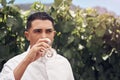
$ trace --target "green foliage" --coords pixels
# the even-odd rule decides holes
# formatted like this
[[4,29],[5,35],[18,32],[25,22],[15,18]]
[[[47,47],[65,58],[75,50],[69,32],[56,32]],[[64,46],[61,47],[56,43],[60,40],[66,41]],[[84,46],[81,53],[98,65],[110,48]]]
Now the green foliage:
[[[25,50],[23,48],[25,44],[21,42],[24,42],[25,41],[23,37],[23,31],[24,27],[23,20],[21,17],[21,15],[18,8],[16,7],[12,4],[14,0],[12,0],[8,2],[5,0],[1,0],[2,8],[0,10],[0,62],[4,63],[6,61],[10,58],[22,52],[23,51]],[[1,68],[2,68],[1,64],[0,67]]]
[[[75,80],[119,80],[120,76],[119,77],[120,71],[120,21],[120,17],[117,17],[117,18],[112,15],[108,13],[100,14],[98,14],[96,10],[91,8],[82,9],[78,8],[71,10],[71,0],[55,0],[53,4],[49,7],[47,7],[39,2],[35,2],[31,7],[31,9],[27,13],[33,12],[38,11],[45,11],[47,12],[54,18],[55,22],[55,28],[57,32],[53,46],[57,49],[58,53],[66,57],[67,57],[71,64],[74,74]],[[3,7],[0,11],[0,26],[1,24],[0,31],[0,56],[1,64],[5,63],[5,59],[9,59],[12,56],[14,56],[25,50],[24,48],[27,43],[26,42],[22,33],[23,33],[24,27],[24,23],[28,14],[24,16],[23,15],[14,5],[7,5],[7,3],[5,0],[1,0],[1,3]]]

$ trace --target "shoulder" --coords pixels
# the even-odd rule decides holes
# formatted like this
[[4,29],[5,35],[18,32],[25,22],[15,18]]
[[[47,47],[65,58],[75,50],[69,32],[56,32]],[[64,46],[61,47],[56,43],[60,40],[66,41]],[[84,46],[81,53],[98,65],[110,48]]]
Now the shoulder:
[[57,58],[63,60],[68,61],[67,58],[59,54],[57,54]]
[[7,61],[4,65],[4,66],[13,67],[14,67],[20,63],[23,58],[24,58],[27,53],[25,52],[20,54],[16,56],[15,56]]
[[16,56],[15,56],[7,61],[7,63],[15,62],[19,62],[20,61],[24,58],[27,53],[25,52],[24,52],[20,54]]
[[64,73],[68,74],[66,76],[68,75],[68,78],[72,78],[68,80],[74,79],[73,78],[73,74],[71,65],[67,58],[58,54],[57,55],[57,61],[56,59],[57,64],[57,68],[60,68],[60,70],[64,70]]
[[64,63],[66,66],[66,63],[69,67],[70,65],[70,63],[67,58],[59,54],[57,54],[57,59],[55,59],[61,63]]

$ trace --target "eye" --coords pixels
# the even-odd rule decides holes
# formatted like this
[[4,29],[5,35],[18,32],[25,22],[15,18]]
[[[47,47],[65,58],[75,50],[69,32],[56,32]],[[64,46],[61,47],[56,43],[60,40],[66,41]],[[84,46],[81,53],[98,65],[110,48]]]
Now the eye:
[[35,33],[41,33],[43,31],[40,29],[36,29],[32,31]]
[[46,33],[50,33],[54,31],[52,29],[48,29],[47,31],[46,29]]

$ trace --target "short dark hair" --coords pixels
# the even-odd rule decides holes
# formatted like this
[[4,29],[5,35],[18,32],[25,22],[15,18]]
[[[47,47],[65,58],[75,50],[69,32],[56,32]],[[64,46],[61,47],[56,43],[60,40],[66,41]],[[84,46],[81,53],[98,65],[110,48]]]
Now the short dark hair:
[[54,28],[54,20],[50,15],[45,12],[38,12],[31,14],[27,19],[27,23],[26,27],[28,31],[31,27],[31,22],[37,19],[44,20],[49,20],[53,23],[52,24]]

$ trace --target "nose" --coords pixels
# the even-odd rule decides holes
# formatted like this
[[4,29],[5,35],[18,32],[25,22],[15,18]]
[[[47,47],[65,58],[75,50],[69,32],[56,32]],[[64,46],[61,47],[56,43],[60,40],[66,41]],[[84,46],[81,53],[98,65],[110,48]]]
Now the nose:
[[47,34],[44,32],[41,33],[41,38],[47,38]]

